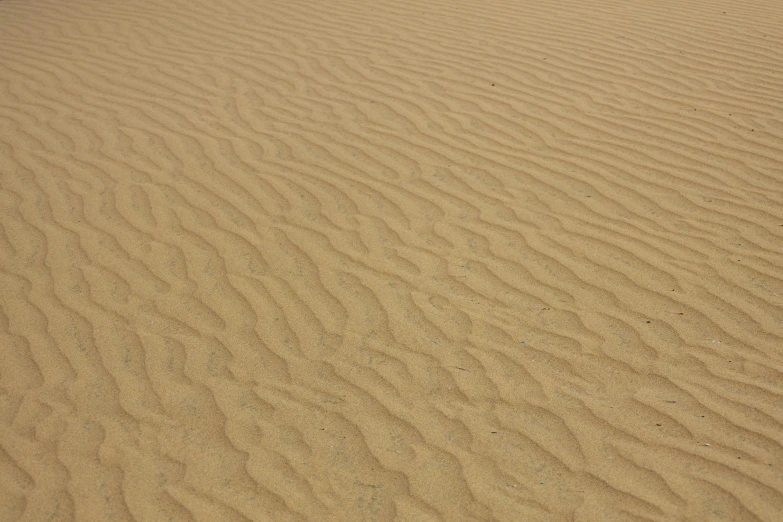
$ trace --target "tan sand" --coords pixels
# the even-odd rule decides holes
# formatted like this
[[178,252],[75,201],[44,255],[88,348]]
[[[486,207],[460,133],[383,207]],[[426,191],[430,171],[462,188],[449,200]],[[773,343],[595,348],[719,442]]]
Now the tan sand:
[[103,1],[3,0],[0,11],[0,521],[550,520],[554,521],[783,520],[783,2],[710,0],[270,1]]

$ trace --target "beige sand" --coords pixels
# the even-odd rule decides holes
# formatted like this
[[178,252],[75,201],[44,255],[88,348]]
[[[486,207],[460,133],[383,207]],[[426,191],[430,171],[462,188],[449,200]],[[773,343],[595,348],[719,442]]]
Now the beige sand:
[[558,520],[783,520],[783,3],[776,1],[667,0],[314,1],[3,0],[0,11],[0,520],[162,521]]

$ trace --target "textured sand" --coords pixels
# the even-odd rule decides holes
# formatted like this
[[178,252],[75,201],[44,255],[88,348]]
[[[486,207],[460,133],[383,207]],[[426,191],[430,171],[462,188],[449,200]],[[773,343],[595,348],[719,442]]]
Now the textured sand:
[[783,520],[783,2],[700,0],[281,1],[103,1],[3,0],[0,11],[0,520],[164,521],[553,520]]

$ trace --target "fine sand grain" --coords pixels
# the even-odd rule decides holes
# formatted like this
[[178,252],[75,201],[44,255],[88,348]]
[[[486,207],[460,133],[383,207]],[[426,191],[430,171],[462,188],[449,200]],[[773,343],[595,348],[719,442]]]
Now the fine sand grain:
[[460,521],[464,520],[555,521],[783,520],[783,3],[778,0],[434,0],[196,0],[4,0],[0,2],[0,521]]

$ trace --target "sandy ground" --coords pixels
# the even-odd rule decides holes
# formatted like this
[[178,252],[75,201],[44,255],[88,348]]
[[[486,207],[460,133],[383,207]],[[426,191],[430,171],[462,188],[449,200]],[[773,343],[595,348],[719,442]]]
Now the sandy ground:
[[276,521],[445,520],[560,521],[783,520],[783,3],[776,1],[649,0],[327,1],[0,0],[0,521]]

